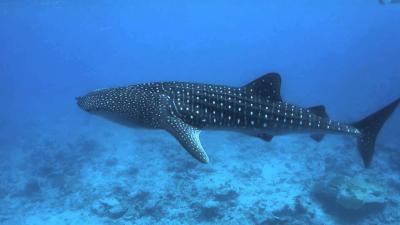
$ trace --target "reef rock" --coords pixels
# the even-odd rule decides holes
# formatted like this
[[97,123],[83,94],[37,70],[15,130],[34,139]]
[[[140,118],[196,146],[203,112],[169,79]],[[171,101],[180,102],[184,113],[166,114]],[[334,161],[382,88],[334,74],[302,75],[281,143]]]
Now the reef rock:
[[99,216],[112,218],[113,219],[118,219],[120,218],[126,213],[127,209],[119,200],[113,197],[107,197],[97,201],[93,204],[91,209],[93,213],[94,213]]
[[364,176],[357,176],[351,177],[343,176],[339,176],[316,186],[315,191],[316,196],[323,204],[329,208],[341,208],[341,210],[354,211],[376,210],[383,209],[387,201],[387,191],[384,186],[380,185],[378,182]]

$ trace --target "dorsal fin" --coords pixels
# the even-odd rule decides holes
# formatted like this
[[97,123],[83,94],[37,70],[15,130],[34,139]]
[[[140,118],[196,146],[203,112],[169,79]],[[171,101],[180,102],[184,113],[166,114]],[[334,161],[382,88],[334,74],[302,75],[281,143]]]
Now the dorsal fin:
[[315,106],[308,108],[311,112],[318,116],[319,116],[323,118],[327,118],[329,117],[326,111],[326,110],[325,106],[321,105],[316,105],[318,106]]
[[243,87],[244,88],[251,93],[253,93],[258,96],[265,98],[268,100],[275,101],[282,101],[281,94],[280,95],[281,85],[281,78],[279,74],[277,73],[269,73],[265,75],[264,75],[253,81]]

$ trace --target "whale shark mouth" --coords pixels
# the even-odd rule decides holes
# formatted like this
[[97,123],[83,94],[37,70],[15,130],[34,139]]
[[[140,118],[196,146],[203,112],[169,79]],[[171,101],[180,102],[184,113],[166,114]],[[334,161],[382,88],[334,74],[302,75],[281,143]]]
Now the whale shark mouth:
[[87,112],[91,112],[92,111],[86,102],[85,97],[83,97],[77,96],[79,97],[75,97],[77,104],[79,107]]

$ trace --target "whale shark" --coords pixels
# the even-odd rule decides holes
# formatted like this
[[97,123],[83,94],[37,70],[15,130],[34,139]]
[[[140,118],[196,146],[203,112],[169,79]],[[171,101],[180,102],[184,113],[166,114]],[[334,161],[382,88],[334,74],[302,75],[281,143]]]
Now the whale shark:
[[387,4],[400,3],[400,0],[379,0],[380,4],[384,5]]
[[274,136],[295,133],[307,133],[316,141],[321,141],[325,134],[337,134],[351,136],[357,138],[357,147],[365,167],[369,167],[374,154],[376,138],[383,125],[400,103],[400,97],[376,112],[359,121],[352,123],[347,123],[331,119],[322,105],[305,108],[283,101],[281,94],[281,76],[277,73],[268,73],[241,87],[234,87],[222,85],[181,82],[157,82],[140,84],[96,90],[76,98],[78,106],[88,112],[128,126],[165,130],[174,136],[187,152],[200,162],[209,163],[209,158],[200,141],[200,134],[202,130],[225,130],[239,132],[262,139],[270,142]]

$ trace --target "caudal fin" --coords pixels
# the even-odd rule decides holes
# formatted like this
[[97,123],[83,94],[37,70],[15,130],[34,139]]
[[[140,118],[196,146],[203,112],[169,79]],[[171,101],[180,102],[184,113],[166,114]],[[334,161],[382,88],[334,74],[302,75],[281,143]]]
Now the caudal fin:
[[400,98],[399,98],[383,108],[358,122],[354,123],[353,126],[360,130],[361,134],[358,140],[358,149],[362,157],[365,167],[369,167],[374,153],[375,147],[376,138],[380,130],[386,121],[390,116],[395,109],[396,109],[400,102]]

